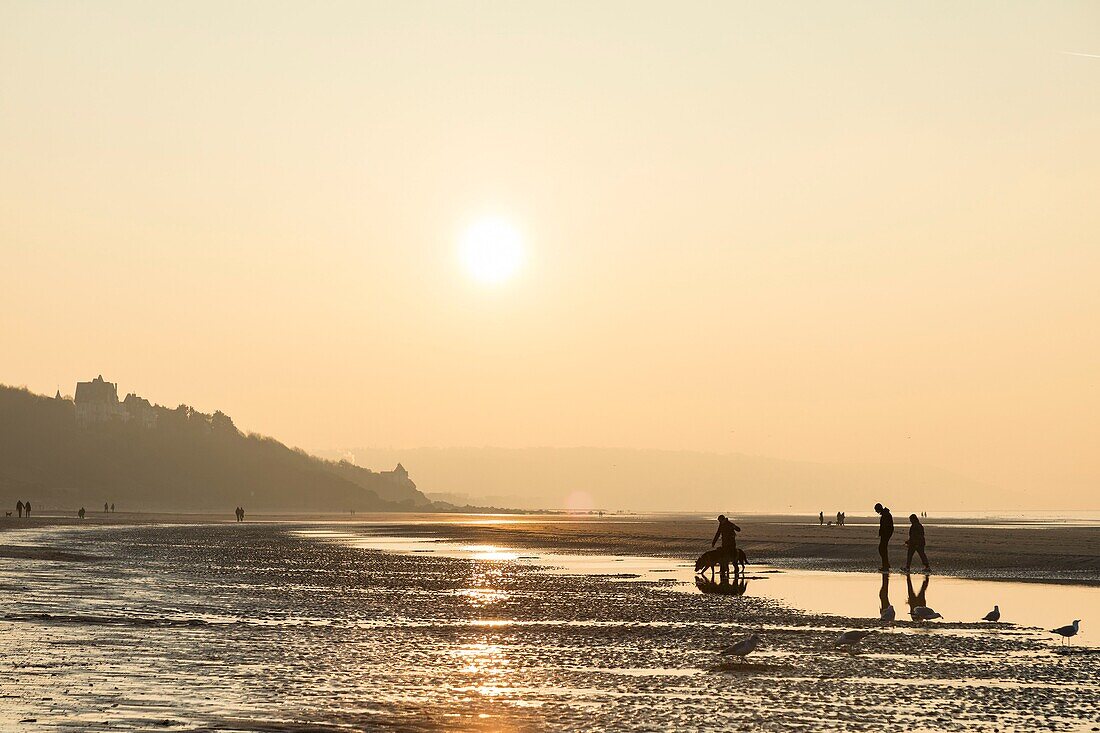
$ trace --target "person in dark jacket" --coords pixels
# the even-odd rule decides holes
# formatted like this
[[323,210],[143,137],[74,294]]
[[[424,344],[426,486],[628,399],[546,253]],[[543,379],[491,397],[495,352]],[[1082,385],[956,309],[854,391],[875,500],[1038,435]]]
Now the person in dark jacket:
[[925,551],[926,544],[925,531],[924,527],[916,514],[911,514],[909,517],[911,523],[909,531],[909,536],[906,542],[907,548],[907,559],[905,569],[907,573],[910,569],[912,560],[914,553],[918,553],[924,565],[925,572],[930,570],[929,563]]
[[885,572],[890,570],[889,554],[888,545],[894,530],[894,525],[892,515],[889,509],[885,507],[880,503],[876,503],[874,509],[880,515],[879,530],[878,534],[879,538],[879,552],[882,564],[879,570]]
[[712,548],[721,539],[724,558],[722,565],[721,572],[723,576],[728,575],[728,564],[731,560],[736,561],[737,554],[736,541],[736,532],[740,532],[740,527],[731,521],[724,515],[719,515],[718,520],[718,527],[715,535],[712,541]]

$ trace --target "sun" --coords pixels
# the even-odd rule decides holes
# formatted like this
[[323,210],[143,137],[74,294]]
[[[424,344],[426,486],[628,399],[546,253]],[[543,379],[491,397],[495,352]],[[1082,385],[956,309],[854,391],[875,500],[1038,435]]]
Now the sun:
[[524,255],[523,238],[519,230],[509,221],[501,217],[486,217],[474,221],[462,234],[459,240],[458,252],[463,267],[471,278],[485,284],[500,284],[514,277],[522,265]]

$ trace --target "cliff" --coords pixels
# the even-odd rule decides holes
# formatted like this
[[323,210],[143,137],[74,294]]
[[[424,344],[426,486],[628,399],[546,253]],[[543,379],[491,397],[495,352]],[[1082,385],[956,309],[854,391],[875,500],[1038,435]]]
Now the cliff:
[[451,505],[430,502],[402,470],[379,473],[345,463],[324,460],[290,448],[272,438],[240,432],[225,413],[204,414],[184,405],[171,409],[141,401],[145,419],[106,419],[78,426],[75,402],[64,398],[51,398],[0,384],[0,504],[13,506],[18,499],[30,500],[36,507],[69,509],[101,507],[105,501],[115,503],[119,511],[229,511],[238,504],[252,511],[319,512],[429,510],[451,510]]

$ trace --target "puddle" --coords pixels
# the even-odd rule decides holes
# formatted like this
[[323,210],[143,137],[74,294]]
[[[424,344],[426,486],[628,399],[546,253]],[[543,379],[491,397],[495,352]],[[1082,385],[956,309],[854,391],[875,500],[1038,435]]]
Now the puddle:
[[[751,564],[741,582],[723,586],[716,582],[698,582],[692,564],[667,558],[527,551],[491,545],[472,545],[431,538],[393,536],[322,529],[294,530],[297,535],[359,548],[407,554],[430,553],[446,557],[493,562],[513,562],[531,565],[551,574],[597,576],[620,581],[660,582],[660,589],[694,593],[703,592],[737,596],[750,595],[765,597],[806,612],[853,618],[878,619],[884,606],[893,605],[897,621],[909,621],[911,606],[928,606],[944,617],[921,625],[930,628],[949,622],[976,623],[997,604],[1001,611],[1001,624],[987,624],[988,633],[1011,633],[1014,627],[1033,627],[1045,631],[1081,619],[1081,632],[1072,640],[1075,646],[1097,647],[1100,633],[1090,633],[1092,623],[1100,624],[1100,588],[1067,585],[978,580],[946,576],[863,573],[783,569]],[[1052,642],[1060,638],[1049,633]]]

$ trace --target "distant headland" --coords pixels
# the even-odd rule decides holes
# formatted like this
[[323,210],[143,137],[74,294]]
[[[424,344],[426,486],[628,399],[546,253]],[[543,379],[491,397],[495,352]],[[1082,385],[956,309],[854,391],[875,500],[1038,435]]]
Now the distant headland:
[[400,462],[393,470],[377,472],[343,461],[325,460],[291,448],[270,437],[240,432],[225,412],[205,414],[183,403],[175,408],[158,405],[132,392],[119,400],[117,384],[98,376],[90,381],[78,382],[72,399],[57,392],[53,398],[21,388],[0,385],[0,503],[14,506],[18,500],[30,501],[40,508],[73,509],[114,504],[122,511],[230,511],[233,506],[244,505],[252,512],[454,511],[460,508],[444,502],[433,502],[420,491]]

